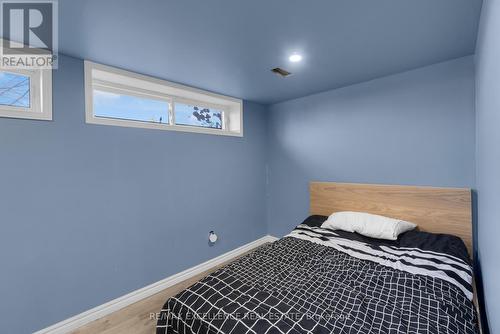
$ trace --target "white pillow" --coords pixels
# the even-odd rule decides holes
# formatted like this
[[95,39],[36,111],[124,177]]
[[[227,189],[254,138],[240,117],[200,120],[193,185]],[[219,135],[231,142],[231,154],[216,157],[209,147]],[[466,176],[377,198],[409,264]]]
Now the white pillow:
[[372,214],[360,212],[355,212],[346,211],[333,213],[320,227],[336,230],[342,230],[350,232],[356,232],[367,237],[390,240],[396,240],[400,234],[416,228],[416,224],[400,220]]

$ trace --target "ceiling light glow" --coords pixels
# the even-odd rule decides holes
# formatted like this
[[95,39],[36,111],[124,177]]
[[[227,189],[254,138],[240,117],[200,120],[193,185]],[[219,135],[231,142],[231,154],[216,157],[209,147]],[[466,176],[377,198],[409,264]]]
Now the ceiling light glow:
[[302,60],[302,56],[299,54],[293,54],[289,57],[289,61],[292,62],[300,62]]

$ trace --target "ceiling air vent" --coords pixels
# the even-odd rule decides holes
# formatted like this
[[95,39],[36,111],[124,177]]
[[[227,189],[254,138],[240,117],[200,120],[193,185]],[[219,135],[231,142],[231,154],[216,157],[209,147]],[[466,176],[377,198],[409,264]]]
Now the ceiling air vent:
[[278,67],[271,70],[271,72],[272,72],[283,77],[287,77],[287,76],[291,75],[291,73],[281,68]]

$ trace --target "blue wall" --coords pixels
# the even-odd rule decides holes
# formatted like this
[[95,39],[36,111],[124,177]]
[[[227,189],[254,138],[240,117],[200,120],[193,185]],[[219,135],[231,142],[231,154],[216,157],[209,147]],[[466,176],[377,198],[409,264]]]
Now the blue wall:
[[[85,125],[84,117],[83,61],[61,56],[59,69],[54,72],[54,122],[46,122],[0,118],[0,208],[1,216],[0,251],[0,333],[25,333],[42,328],[154,282],[263,236],[266,232],[265,174],[266,116],[264,107],[249,102],[244,105],[245,138],[91,125]],[[220,234],[220,242],[211,248],[207,244],[207,232],[213,229]]]
[[360,84],[282,103],[271,106],[269,125],[269,149],[268,226],[270,234],[280,236],[288,232],[308,214],[308,181],[333,181],[470,187],[474,185],[475,128],[474,103],[474,69],[472,56],[455,60],[383,78]]
[[500,275],[500,245],[498,238],[500,215],[500,41],[499,37],[500,25],[500,1],[485,0],[483,7],[476,56],[476,113],[477,153],[476,160],[478,203],[478,236],[479,240],[478,257],[481,264],[486,306],[491,333],[500,333]]

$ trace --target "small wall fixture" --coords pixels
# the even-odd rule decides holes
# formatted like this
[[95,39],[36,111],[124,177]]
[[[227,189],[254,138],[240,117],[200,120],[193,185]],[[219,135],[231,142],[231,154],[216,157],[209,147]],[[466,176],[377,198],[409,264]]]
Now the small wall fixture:
[[209,239],[210,243],[214,243],[218,240],[218,236],[216,235],[214,231],[210,231],[209,234]]

